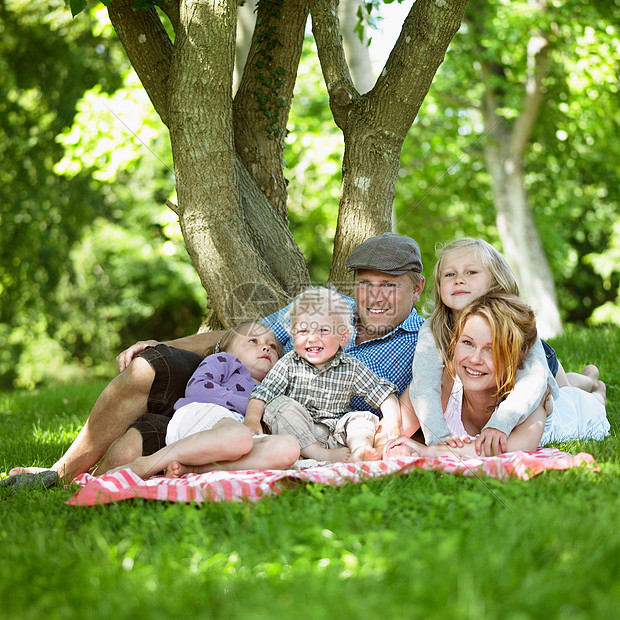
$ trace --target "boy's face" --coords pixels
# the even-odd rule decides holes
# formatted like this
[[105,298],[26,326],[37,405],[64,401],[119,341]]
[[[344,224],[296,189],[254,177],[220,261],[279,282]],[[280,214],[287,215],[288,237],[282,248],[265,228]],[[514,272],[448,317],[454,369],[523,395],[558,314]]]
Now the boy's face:
[[297,315],[292,326],[295,352],[311,364],[320,368],[327,364],[334,356],[340,347],[345,345],[349,337],[349,331],[344,325],[339,317],[331,315],[323,310],[311,310]]

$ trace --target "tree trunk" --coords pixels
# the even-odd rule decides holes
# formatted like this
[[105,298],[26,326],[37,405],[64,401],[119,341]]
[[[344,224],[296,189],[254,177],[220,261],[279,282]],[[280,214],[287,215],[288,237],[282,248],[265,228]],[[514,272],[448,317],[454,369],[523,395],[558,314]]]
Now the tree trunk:
[[[286,187],[282,172],[285,131],[302,47],[309,0],[261,0],[246,65],[234,101],[232,100],[237,0],[165,0],[163,8],[176,32],[172,43],[155,10],[132,11],[133,0],[112,0],[108,7],[113,25],[153,104],[170,131],[179,206],[172,206],[178,215],[187,248],[207,292],[212,311],[207,326],[229,326],[246,319],[264,316],[280,307],[309,282],[306,264],[287,227]],[[313,0],[313,24],[333,114],[345,137],[342,192],[331,279],[340,282],[348,279],[343,263],[353,247],[367,237],[392,228],[391,213],[402,144],[463,15],[467,0],[417,0],[407,18],[400,37],[378,81],[369,93],[362,95],[355,88],[346,65],[335,0]]]
[[[508,107],[506,91],[497,86],[496,75],[506,75],[500,59],[489,60],[488,50],[484,49],[482,25],[471,18],[472,31],[478,33],[476,44],[479,51],[481,80],[484,90],[484,96],[481,107],[485,130],[484,156],[491,179],[498,229],[506,257],[516,273],[522,296],[536,312],[539,331],[543,336],[551,337],[563,331],[553,277],[535,224],[524,178],[525,155],[543,103],[543,80],[547,70],[547,63],[550,46],[546,34],[537,30],[532,32],[527,43],[527,77],[525,82],[518,116],[513,119],[506,118],[501,110]],[[535,0],[536,9],[545,10],[545,1]]]
[[485,142],[484,152],[487,168],[490,174],[496,211],[496,220],[505,255],[515,272],[519,283],[521,296],[534,310],[537,316],[537,326],[542,337],[551,337],[561,332],[562,328],[553,278],[538,233],[533,217],[525,186],[521,164],[509,151],[510,137],[509,133],[500,131]]
[[399,168],[402,144],[428,91],[450,41],[459,29],[467,2],[463,0],[438,2],[419,0],[413,4],[383,71],[372,90],[362,96],[355,88],[344,55],[335,0],[311,0],[310,7],[314,34],[323,73],[330,97],[330,106],[336,123],[343,132],[345,144],[342,187],[330,280],[346,291],[352,280],[345,267],[345,262],[353,248],[366,238],[393,229],[392,208]]
[[366,12],[365,3],[361,0],[340,0],[339,15],[343,38],[344,51],[354,84],[359,93],[363,94],[371,90],[375,83],[376,78],[373,72],[369,49],[369,40],[365,29],[361,38],[355,30],[358,23],[357,10]]

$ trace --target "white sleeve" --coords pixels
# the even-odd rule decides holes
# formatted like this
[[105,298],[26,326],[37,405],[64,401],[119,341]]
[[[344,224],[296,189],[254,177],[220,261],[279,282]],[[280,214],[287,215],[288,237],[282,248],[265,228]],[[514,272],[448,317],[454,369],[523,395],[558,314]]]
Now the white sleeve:
[[420,329],[413,362],[412,372],[413,376],[410,388],[410,395],[412,404],[421,426],[427,445],[433,445],[446,438],[452,436],[444,417],[441,400],[441,384],[444,365],[441,355],[434,341],[429,321],[425,321]]
[[538,338],[535,344],[526,355],[523,365],[516,373],[514,388],[505,399],[498,406],[484,428],[492,428],[497,429],[509,435],[512,430],[526,419],[539,405],[546,392],[548,383],[556,394],[557,384],[549,370],[545,353],[541,342]]

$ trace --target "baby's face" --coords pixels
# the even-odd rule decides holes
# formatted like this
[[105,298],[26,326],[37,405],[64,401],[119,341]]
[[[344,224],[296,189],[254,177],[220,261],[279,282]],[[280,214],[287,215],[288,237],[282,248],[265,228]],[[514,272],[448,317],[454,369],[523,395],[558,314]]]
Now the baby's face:
[[312,310],[312,311],[298,314],[295,318],[292,327],[295,352],[311,364],[320,368],[329,362],[337,352],[340,347],[345,345],[349,337],[349,331],[340,318],[323,311]]

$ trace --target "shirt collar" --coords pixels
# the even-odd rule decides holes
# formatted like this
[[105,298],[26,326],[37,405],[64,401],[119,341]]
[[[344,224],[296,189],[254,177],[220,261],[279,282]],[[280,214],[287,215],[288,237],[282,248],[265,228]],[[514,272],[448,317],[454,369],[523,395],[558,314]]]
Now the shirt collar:
[[[413,333],[418,332],[424,320],[423,318],[418,315],[415,306],[406,319],[392,331],[384,335],[371,340],[365,341],[366,342],[371,342],[374,340],[378,340],[389,337],[398,331],[401,330]],[[354,314],[354,326],[356,329],[359,319],[357,313]],[[355,344],[355,339],[351,339],[351,343]]]

